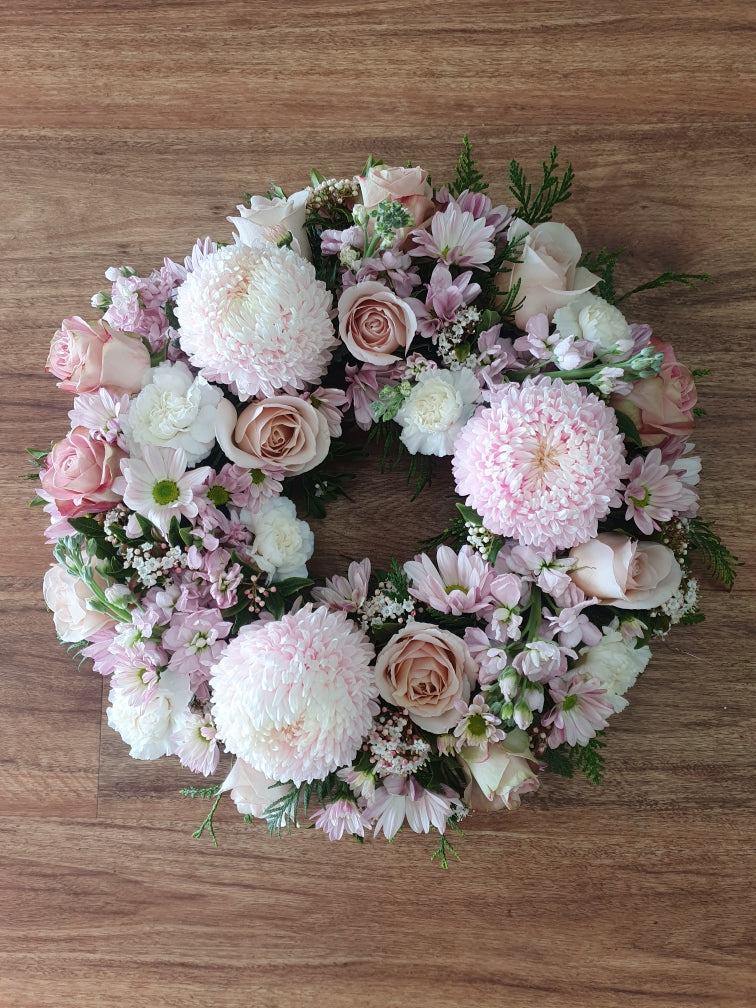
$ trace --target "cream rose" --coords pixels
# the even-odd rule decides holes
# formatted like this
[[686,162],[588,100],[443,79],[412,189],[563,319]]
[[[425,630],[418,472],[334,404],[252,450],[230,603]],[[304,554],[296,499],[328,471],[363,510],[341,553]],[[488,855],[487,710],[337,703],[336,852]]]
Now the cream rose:
[[43,581],[43,592],[45,603],[52,612],[56,632],[61,641],[75,643],[91,639],[91,636],[99,630],[114,624],[113,618],[88,607],[94,596],[84,580],[71,574],[61,564],[54,564],[46,572]]
[[624,609],[651,609],[663,604],[674,594],[681,582],[682,571],[672,551],[662,544],[650,541],[637,541],[618,533],[600,533],[597,537],[573,548],[569,554],[576,564],[569,572],[571,579],[588,596],[596,597],[600,602]]
[[480,811],[496,811],[506,808],[511,810],[519,807],[521,795],[539,789],[539,780],[533,768],[535,759],[529,748],[528,735],[518,728],[508,732],[504,742],[489,745],[485,751],[476,746],[463,747],[460,753],[460,760],[468,783],[464,793],[464,800],[472,809]]
[[234,406],[223,398],[216,409],[215,432],[218,442],[226,455],[231,461],[244,468],[264,469],[271,466],[289,476],[308,471],[322,462],[328,453],[330,445],[330,435],[326,416],[306,400],[296,396],[280,395],[251,403],[237,416]]
[[391,638],[378,655],[375,668],[376,680],[380,694],[389,703],[407,710],[413,722],[421,728],[438,734],[449,731],[461,718],[455,706],[457,700],[468,701],[477,673],[477,666],[464,642],[458,637],[432,624],[413,622],[404,627]]
[[57,386],[64,390],[79,394],[106,388],[117,395],[137,393],[141,388],[143,376],[150,367],[150,355],[140,337],[108,328],[101,321],[92,326],[78,316],[63,320],[62,328],[53,337],[46,367],[52,374],[61,379]]
[[517,218],[509,228],[508,237],[509,242],[522,235],[526,236],[521,249],[521,261],[513,265],[510,276],[510,288],[520,280],[517,301],[525,299],[514,315],[515,324],[522,330],[531,316],[543,313],[551,319],[555,311],[594,286],[600,278],[583,267],[577,265],[583,253],[574,233],[563,223],[547,222],[533,227]]
[[240,216],[227,218],[236,228],[241,243],[252,246],[264,242],[276,243],[288,233],[292,235],[292,245],[295,251],[308,260],[312,261],[312,254],[305,227],[309,190],[300,190],[287,198],[275,197],[269,199],[258,195],[251,197],[250,206],[238,205]]
[[416,331],[417,325],[416,316],[407,303],[378,281],[364,281],[344,290],[338,303],[339,335],[348,349],[357,360],[378,365],[392,364],[399,359],[393,351],[400,350],[406,352]]
[[287,788],[282,785],[276,785],[276,781],[268,777],[240,758],[236,758],[230,771],[220,788],[221,792],[229,791],[239,813],[245,815],[250,815],[261,818],[266,808],[287,793]]

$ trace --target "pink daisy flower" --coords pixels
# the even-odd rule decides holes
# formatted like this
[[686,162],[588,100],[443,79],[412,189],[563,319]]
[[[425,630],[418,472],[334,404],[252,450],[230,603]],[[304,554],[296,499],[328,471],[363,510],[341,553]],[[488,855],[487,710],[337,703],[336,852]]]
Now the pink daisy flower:
[[371,569],[371,561],[366,557],[361,562],[351,561],[346,577],[339,574],[325,580],[325,585],[321,587],[317,586],[312,589],[312,597],[315,602],[328,608],[333,611],[358,612],[367,599]]
[[373,829],[376,835],[382,831],[389,841],[394,837],[405,821],[413,831],[428,833],[432,825],[443,834],[448,819],[460,805],[459,798],[451,789],[444,787],[443,793],[432,792],[422,787],[413,777],[387,776],[364,811],[365,819],[374,821]]
[[642,532],[649,535],[660,528],[660,523],[668,521],[676,514],[696,512],[697,494],[690,486],[686,486],[680,476],[673,472],[670,466],[663,462],[660,448],[653,448],[645,458],[638,456],[630,464],[628,485],[624,497],[627,507],[625,517],[633,520]]
[[217,768],[220,756],[220,750],[216,740],[216,729],[211,717],[207,713],[197,710],[189,710],[184,722],[173,735],[174,753],[178,756],[181,763],[193,772],[208,776],[214,773]]
[[310,817],[315,822],[315,826],[325,832],[331,841],[336,841],[341,839],[345,832],[349,834],[364,837],[366,827],[370,828],[369,823],[355,802],[348,799],[340,799],[326,805]]
[[496,230],[493,225],[486,225],[484,220],[477,219],[468,211],[461,210],[458,204],[452,201],[446,206],[445,210],[434,215],[431,222],[430,231],[422,229],[412,231],[415,246],[409,253],[414,256],[428,256],[439,260],[447,265],[454,265],[462,267],[476,267],[489,270],[484,264],[491,260],[495,253],[495,248],[490,240]]
[[552,749],[565,742],[572,746],[579,745],[584,746],[600,730],[608,726],[607,718],[613,713],[613,708],[605,701],[606,691],[595,678],[584,682],[574,675],[568,684],[561,681],[552,682],[548,688],[556,705],[542,719],[542,726],[550,729],[548,743]]
[[453,733],[456,739],[455,745],[458,751],[467,746],[474,746],[487,750],[488,742],[499,742],[505,739],[505,732],[498,727],[501,723],[500,718],[493,714],[486,703],[482,693],[478,693],[469,707],[462,701],[457,701],[456,705],[463,716],[455,728]]
[[437,550],[435,566],[426,554],[419,555],[404,564],[404,570],[412,582],[409,593],[439,612],[455,614],[481,612],[492,602],[491,588],[495,576],[493,568],[471,546],[464,544],[458,553],[446,545],[440,545]]
[[121,494],[126,505],[146,518],[165,534],[173,517],[194,518],[199,511],[194,497],[195,491],[205,480],[209,472],[208,467],[202,467],[186,472],[186,455],[182,449],[159,448],[149,445],[143,445],[143,459],[129,458],[121,460],[122,476],[114,481],[114,492]]
[[458,491],[481,516],[487,529],[527,545],[553,550],[566,549],[595,537],[599,520],[621,503],[620,482],[626,471],[623,439],[618,430],[614,412],[593,394],[577,385],[543,377],[505,386],[488,407],[480,408],[468,422],[456,440],[452,465]]

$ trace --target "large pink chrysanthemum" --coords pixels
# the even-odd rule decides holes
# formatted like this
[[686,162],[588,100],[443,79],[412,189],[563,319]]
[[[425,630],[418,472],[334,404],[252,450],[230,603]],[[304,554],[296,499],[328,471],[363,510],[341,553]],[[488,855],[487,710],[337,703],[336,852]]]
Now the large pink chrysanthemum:
[[239,244],[223,248],[202,258],[177,291],[176,310],[180,325],[180,344],[205,379],[225,383],[243,400],[259,394],[267,397],[281,390],[290,393],[303,389],[306,383],[317,383],[327,366],[337,341],[329,315],[332,295],[316,277],[314,267],[295,252],[271,244],[254,248]]
[[596,536],[598,520],[621,503],[620,481],[626,472],[623,438],[619,433],[614,412],[595,396],[576,385],[543,377],[505,386],[489,407],[480,408],[457,437],[452,464],[458,492],[466,497],[467,503],[479,513],[489,531],[518,540],[521,544],[554,550],[569,548]]
[[309,604],[274,621],[246,625],[228,645],[212,674],[213,713],[219,737],[230,751],[273,780],[298,784],[323,777],[340,767],[351,763],[371,726],[377,692],[371,665],[375,652],[367,637],[345,614]]

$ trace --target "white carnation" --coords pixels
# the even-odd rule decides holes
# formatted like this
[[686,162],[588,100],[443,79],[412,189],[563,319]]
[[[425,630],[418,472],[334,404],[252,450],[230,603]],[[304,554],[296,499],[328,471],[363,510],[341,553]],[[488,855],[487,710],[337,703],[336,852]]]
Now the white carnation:
[[617,713],[624,709],[628,703],[624,698],[624,694],[636,681],[650,660],[651,652],[647,646],[635,647],[632,642],[626,642],[617,628],[619,622],[615,620],[604,631],[604,638],[594,646],[581,649],[580,657],[573,670],[585,681],[592,679],[598,680],[606,691],[605,701]]
[[188,676],[167,668],[161,673],[156,693],[145,706],[136,706],[129,702],[129,696],[115,685],[111,687],[109,698],[110,704],[107,713],[108,723],[130,747],[130,757],[137,759],[156,759],[163,755],[172,755],[175,747],[172,735],[180,730],[186,719],[192,694]]
[[195,465],[209,453],[215,442],[215,410],[222,397],[222,391],[201,377],[195,377],[187,365],[181,362],[172,363],[167,361],[150,370],[147,382],[131,404],[128,414],[124,417],[123,424],[128,446],[132,454],[139,454],[139,448],[146,444],[164,448],[183,449],[186,454],[189,467]]
[[584,293],[554,313],[554,323],[561,336],[590,341],[594,346],[596,355],[601,359],[621,360],[626,358],[632,351],[634,344],[627,321],[618,309],[605,300],[591,293]]
[[308,524],[297,518],[294,503],[286,497],[267,498],[258,512],[253,514],[246,510],[242,512],[242,519],[252,531],[255,537],[251,548],[251,557],[263,571],[269,573],[275,582],[290,577],[307,577],[306,564],[314,551],[314,535]]
[[480,397],[480,387],[478,381],[468,368],[452,371],[439,369],[422,371],[394,419],[402,426],[401,440],[412,454],[420,453],[426,455],[446,456],[451,454],[457,436],[471,416]]

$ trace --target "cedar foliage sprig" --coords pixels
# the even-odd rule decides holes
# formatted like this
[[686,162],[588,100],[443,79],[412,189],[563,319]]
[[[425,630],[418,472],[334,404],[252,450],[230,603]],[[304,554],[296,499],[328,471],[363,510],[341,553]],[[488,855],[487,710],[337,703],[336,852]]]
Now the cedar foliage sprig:
[[572,778],[577,769],[593,784],[597,786],[601,783],[604,774],[605,762],[602,751],[607,745],[602,739],[603,732],[599,732],[583,746],[571,746],[564,744],[554,749],[547,749],[543,757],[550,771],[566,778]]
[[459,196],[463,191],[476,192],[485,192],[488,188],[488,184],[477,167],[477,163],[472,154],[472,148],[468,136],[464,134],[462,144],[462,149],[455,167],[455,176],[453,181],[447,186],[452,197]]
[[714,531],[711,524],[699,517],[689,519],[688,528],[689,547],[700,552],[713,575],[729,592],[733,588],[736,573],[735,568],[743,565],[736,556],[729,551],[720,538]]
[[558,164],[558,155],[557,146],[552,146],[548,162],[542,162],[542,179],[539,187],[534,196],[532,186],[528,183],[524,170],[517,160],[511,159],[509,173],[510,183],[509,190],[518,202],[515,215],[534,227],[551,219],[551,212],[554,206],[569,199],[574,175],[573,167],[569,163],[561,177],[557,174]]
[[612,251],[603,248],[596,253],[586,252],[580,260],[579,265],[598,275],[600,280],[593,292],[611,304],[615,304],[617,299],[614,274],[619,258],[627,250],[623,248]]
[[183,796],[207,799],[213,798],[215,799],[207,815],[197,830],[192,833],[192,838],[197,839],[201,838],[206,828],[207,829],[214,845],[218,848],[218,842],[215,834],[214,825],[214,815],[220,802],[222,795],[219,784],[211,787],[203,788],[191,787],[180,789],[179,793]]
[[614,304],[619,304],[626,299],[640,292],[668,286],[675,283],[690,287],[696,291],[700,291],[700,285],[710,279],[710,274],[701,273],[697,274],[679,273],[672,271],[666,271],[658,276],[628,291],[616,298]]

